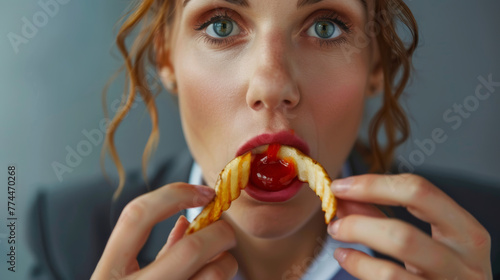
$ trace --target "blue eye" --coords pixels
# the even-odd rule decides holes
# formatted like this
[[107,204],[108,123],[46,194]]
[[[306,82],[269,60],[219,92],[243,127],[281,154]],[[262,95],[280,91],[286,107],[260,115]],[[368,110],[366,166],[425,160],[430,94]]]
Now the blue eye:
[[332,39],[337,37],[341,35],[342,34],[342,30],[335,24],[329,21],[316,21],[307,31],[307,35],[323,39]]
[[237,35],[240,31],[238,25],[231,20],[227,19],[221,19],[212,23],[207,27],[206,32],[209,35],[216,38],[220,38]]

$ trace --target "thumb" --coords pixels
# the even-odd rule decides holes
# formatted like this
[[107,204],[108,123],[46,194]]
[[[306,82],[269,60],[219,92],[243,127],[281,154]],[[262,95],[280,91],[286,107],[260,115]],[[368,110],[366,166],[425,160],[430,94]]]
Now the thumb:
[[178,219],[174,227],[170,233],[166,243],[159,252],[156,257],[155,260],[157,259],[182,238],[189,225],[189,221],[187,220],[185,216],[181,215]]

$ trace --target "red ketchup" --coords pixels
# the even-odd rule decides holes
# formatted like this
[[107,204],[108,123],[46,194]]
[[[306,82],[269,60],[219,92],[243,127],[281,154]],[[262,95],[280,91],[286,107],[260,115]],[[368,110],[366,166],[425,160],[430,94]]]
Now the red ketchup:
[[253,160],[251,166],[251,171],[250,180],[255,187],[271,192],[283,190],[293,181],[297,174],[295,161],[291,158],[278,159],[277,155],[280,148],[280,144],[269,144],[267,151],[261,154],[257,154]]

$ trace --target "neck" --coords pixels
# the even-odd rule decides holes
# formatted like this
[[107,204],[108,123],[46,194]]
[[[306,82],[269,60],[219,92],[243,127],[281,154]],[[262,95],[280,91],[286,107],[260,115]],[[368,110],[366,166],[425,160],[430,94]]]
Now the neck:
[[238,246],[230,251],[238,261],[240,273],[248,280],[283,279],[284,277],[288,278],[292,276],[298,279],[304,274],[314,259],[320,252],[326,236],[326,226],[324,222],[324,213],[320,209],[314,215],[308,223],[294,233],[285,237],[277,239],[265,239],[249,236],[243,232],[237,226],[233,225],[235,232]]

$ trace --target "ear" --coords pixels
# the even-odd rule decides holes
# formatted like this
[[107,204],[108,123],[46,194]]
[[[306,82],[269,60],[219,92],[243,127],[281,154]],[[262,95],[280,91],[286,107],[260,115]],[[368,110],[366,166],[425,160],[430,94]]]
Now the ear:
[[372,54],[371,72],[369,75],[367,92],[367,96],[372,97],[381,93],[384,89],[384,74],[383,65],[378,45],[377,43],[373,43]]
[[175,71],[171,59],[171,50],[170,45],[166,43],[166,39],[165,34],[162,29],[155,33],[154,42],[154,49],[156,57],[156,61],[157,71],[162,82],[164,86],[169,92],[174,94],[177,93],[177,88],[176,84]]

